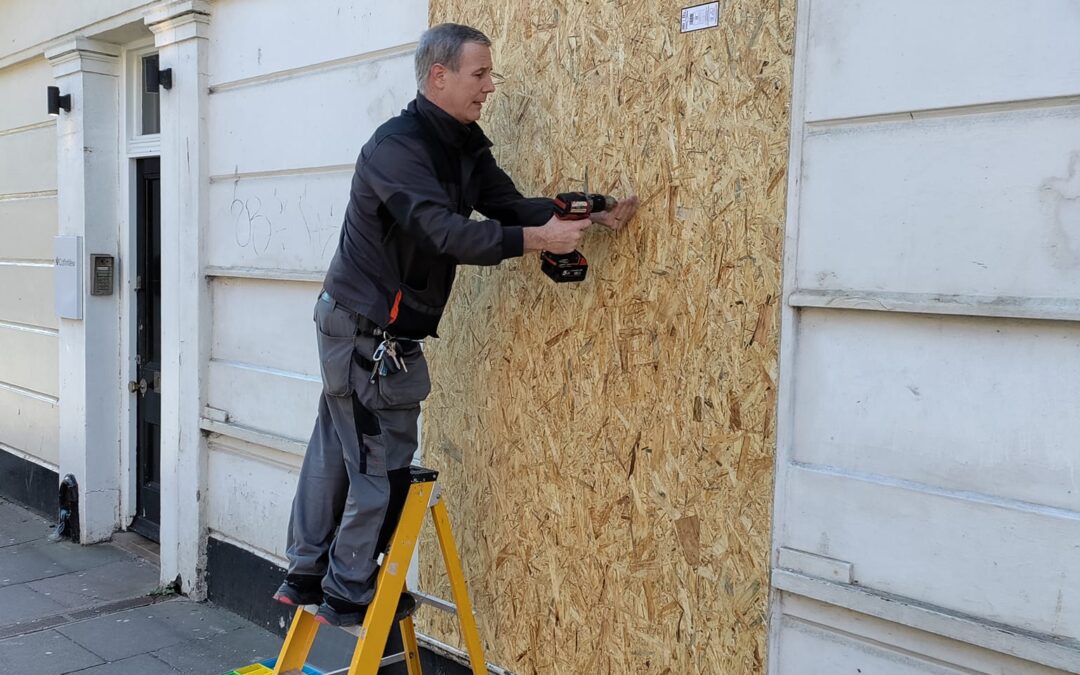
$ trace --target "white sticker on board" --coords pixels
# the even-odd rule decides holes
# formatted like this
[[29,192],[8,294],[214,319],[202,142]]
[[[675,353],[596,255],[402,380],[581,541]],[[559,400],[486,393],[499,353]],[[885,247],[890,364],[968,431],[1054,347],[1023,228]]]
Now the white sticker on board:
[[81,237],[72,235],[59,235],[54,238],[54,251],[55,255],[54,266],[55,309],[58,317],[72,319],[82,319],[82,290]]
[[684,33],[718,26],[719,20],[719,2],[713,2],[682,9],[681,18],[681,28],[680,32]]

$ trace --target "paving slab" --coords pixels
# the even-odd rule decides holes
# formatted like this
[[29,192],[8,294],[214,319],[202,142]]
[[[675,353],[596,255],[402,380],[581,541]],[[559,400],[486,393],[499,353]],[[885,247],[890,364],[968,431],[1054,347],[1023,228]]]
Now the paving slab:
[[73,570],[56,556],[50,555],[50,542],[39,541],[0,548],[0,587],[24,583],[59,575]]
[[56,630],[81,646],[100,656],[105,661],[117,661],[183,642],[186,638],[167,624],[147,616],[147,608],[138,608],[57,627]]
[[[117,542],[83,547],[70,541],[50,542],[51,524],[41,516],[0,499],[0,674],[67,675],[175,675],[179,673],[214,675],[277,655],[282,638],[221,608],[180,597],[164,598],[149,595],[159,586],[159,570],[153,561],[158,547],[132,533],[117,534]],[[309,660],[324,669],[339,668],[349,662],[355,638],[339,631],[322,630]]]
[[187,638],[203,638],[224,633],[251,626],[250,622],[228,611],[207,603],[197,603],[184,598],[164,602],[145,608],[150,616],[167,623]]
[[153,652],[154,656],[185,675],[215,675],[233,669],[262,661],[277,655],[281,646],[280,638],[259,627],[250,625],[221,635],[185,642]]
[[11,638],[0,641],[0,663],[3,667],[3,672],[12,674],[57,675],[73,672],[103,663],[103,659],[54,630],[48,630]]
[[133,558],[110,563],[84,570],[26,583],[25,586],[47,597],[66,608],[79,608],[116,600],[147,595],[159,586],[159,572],[157,567],[146,561]]
[[39,540],[0,548],[0,587],[29,582],[87,569],[130,558],[130,556],[121,550],[106,545],[84,546],[68,541],[53,542],[46,540]]
[[0,500],[0,548],[46,538],[52,531],[52,522],[33,512],[15,505],[4,500]]
[[88,668],[74,672],[78,675],[172,675],[179,672],[166,663],[149,654],[141,654],[129,658]]
[[47,596],[36,592],[24,585],[17,585],[0,588],[0,626],[8,626],[14,624],[22,623],[55,614],[64,610],[63,606]]
[[116,613],[58,627],[57,630],[78,644],[111,662],[124,659],[140,653],[151,652],[187,641],[224,634],[249,624],[225,611],[186,600],[173,600]]

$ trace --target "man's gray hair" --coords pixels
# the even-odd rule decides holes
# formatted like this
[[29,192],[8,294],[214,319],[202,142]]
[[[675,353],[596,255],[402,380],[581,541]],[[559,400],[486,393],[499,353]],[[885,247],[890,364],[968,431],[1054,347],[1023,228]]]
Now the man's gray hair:
[[460,66],[461,55],[464,45],[471,42],[490,47],[492,41],[482,32],[469,26],[451,23],[443,23],[430,28],[421,35],[415,54],[415,67],[418,91],[424,93],[427,78],[434,64],[441,64],[456,73]]

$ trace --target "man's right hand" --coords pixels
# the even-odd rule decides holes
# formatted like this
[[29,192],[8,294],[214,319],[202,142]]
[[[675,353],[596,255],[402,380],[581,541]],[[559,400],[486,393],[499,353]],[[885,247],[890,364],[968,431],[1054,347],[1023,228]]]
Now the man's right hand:
[[544,250],[557,254],[568,254],[577,248],[583,236],[583,232],[592,224],[588,219],[576,220],[562,220],[553,215],[544,225],[537,227],[527,227],[523,229],[524,247],[525,252]]

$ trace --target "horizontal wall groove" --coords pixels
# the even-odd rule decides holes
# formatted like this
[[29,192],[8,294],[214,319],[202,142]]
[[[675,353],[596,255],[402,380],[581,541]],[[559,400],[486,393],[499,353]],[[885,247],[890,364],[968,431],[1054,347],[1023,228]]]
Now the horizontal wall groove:
[[58,397],[41,392],[2,381],[0,381],[0,389],[6,390],[30,398],[42,401],[53,405],[57,405],[59,401]]
[[853,470],[835,466],[793,461],[789,464],[794,469],[867,483],[959,501],[974,503],[1015,512],[1021,512],[1041,516],[1073,521],[1080,521],[1080,512],[1069,509],[1044,505],[1017,499],[968,490],[954,489],[891,476]]
[[18,322],[0,320],[0,329],[5,329],[22,331],[55,337],[58,337],[58,329],[30,324],[26,324]]
[[316,73],[326,72],[368,62],[372,62],[404,55],[414,52],[417,45],[416,41],[409,43],[303,66],[276,71],[260,75],[214,84],[209,87],[210,94],[218,94],[256,85],[279,81]]
[[205,431],[233,441],[241,441],[243,445],[219,441],[212,443],[217,449],[290,469],[298,469],[307,446],[307,442],[287,437],[271,432],[227,421],[220,421],[202,417],[199,426]]
[[1080,299],[1063,297],[988,296],[955,294],[907,293],[853,290],[811,290],[797,289],[789,295],[788,305],[795,308],[817,308],[999,318],[1080,322]]
[[215,183],[232,182],[242,180],[290,176],[339,173],[351,173],[355,167],[355,163],[309,167],[301,167],[261,171],[235,172],[231,174],[219,174],[210,176],[209,183]]
[[993,113],[1001,113],[1023,111],[1039,111],[1080,105],[1080,95],[1063,96],[1026,99],[904,111],[835,118],[825,118],[818,120],[809,120],[804,122],[809,136],[816,130],[826,130],[832,128],[883,123],[900,123],[933,119],[952,118]]
[[209,266],[204,269],[204,276],[211,278],[228,278],[273,281],[300,282],[322,283],[325,279],[326,271],[318,271],[241,267],[231,267]]
[[226,366],[255,372],[309,382],[317,383],[322,381],[319,376],[305,374],[300,372],[285,370],[257,364],[227,359],[215,358],[210,359],[210,364],[220,364]]
[[[950,669],[955,673],[957,664],[888,642],[850,631],[827,622],[794,614],[789,612],[784,615],[786,620],[815,629],[830,636],[838,636],[855,643],[884,651],[902,655],[922,664],[931,664],[940,668]],[[978,671],[964,671],[972,675],[976,675]]]
[[0,193],[0,202],[36,199],[56,197],[58,193],[56,189],[46,190],[25,192],[7,193]]
[[771,577],[772,588],[947,638],[979,646],[989,650],[1010,655],[1077,674],[1076,664],[1080,649],[1080,642],[1073,639],[1040,633],[933,605],[910,598],[862,586],[845,584],[805,575],[774,566]]
[[47,128],[56,126],[56,120],[54,119],[47,120],[11,128],[0,130],[0,137],[18,134],[35,130]]
[[33,259],[0,259],[0,266],[17,267],[34,267],[38,268],[43,267],[51,268],[55,266],[53,260]]

